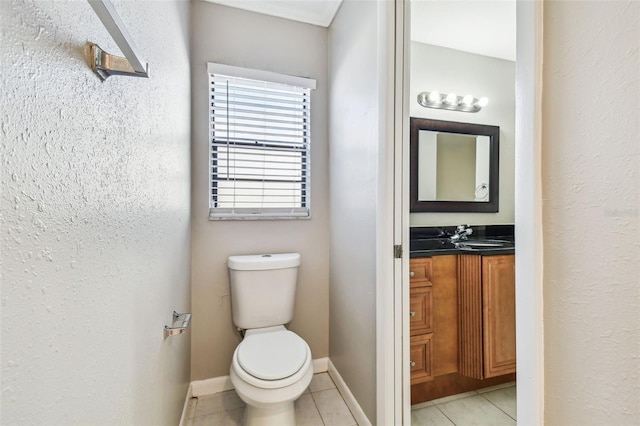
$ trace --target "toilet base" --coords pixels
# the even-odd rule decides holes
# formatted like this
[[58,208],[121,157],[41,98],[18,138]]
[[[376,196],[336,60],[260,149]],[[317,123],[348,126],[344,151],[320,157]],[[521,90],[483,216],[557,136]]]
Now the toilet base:
[[307,362],[304,367],[304,375],[296,382],[282,388],[265,389],[254,386],[242,380],[232,366],[230,370],[230,378],[237,394],[246,404],[244,426],[296,426],[294,402],[304,393],[310,383],[314,373],[312,361]]
[[295,425],[295,415],[294,402],[287,402],[289,403],[280,404],[274,407],[263,408],[247,405],[245,409],[244,426],[274,426]]

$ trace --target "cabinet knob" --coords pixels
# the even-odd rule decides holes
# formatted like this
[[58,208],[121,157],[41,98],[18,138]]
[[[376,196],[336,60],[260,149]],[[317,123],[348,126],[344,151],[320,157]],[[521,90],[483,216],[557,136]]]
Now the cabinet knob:
[[417,364],[415,362],[410,360],[410,366],[413,367]]
[[416,316],[416,312],[414,311],[410,311],[409,313],[411,317],[415,317]]
[[412,277],[414,277],[415,273],[412,271],[411,270],[409,276]]

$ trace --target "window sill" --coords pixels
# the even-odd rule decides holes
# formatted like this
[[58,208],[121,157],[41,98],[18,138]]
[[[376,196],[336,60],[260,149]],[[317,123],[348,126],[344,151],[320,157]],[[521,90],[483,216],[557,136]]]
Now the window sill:
[[307,220],[311,219],[311,215],[303,216],[297,216],[293,215],[289,216],[281,215],[263,215],[259,214],[249,215],[212,215],[210,214],[208,218],[211,221],[258,221],[267,220],[271,221],[276,220]]

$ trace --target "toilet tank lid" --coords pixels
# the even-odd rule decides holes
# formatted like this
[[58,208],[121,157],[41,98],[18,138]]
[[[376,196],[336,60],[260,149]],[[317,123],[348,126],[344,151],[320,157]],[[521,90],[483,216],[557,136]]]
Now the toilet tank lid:
[[282,253],[280,254],[243,255],[241,256],[230,256],[228,259],[228,268],[234,270],[261,270],[280,269],[296,267],[300,265],[300,253]]

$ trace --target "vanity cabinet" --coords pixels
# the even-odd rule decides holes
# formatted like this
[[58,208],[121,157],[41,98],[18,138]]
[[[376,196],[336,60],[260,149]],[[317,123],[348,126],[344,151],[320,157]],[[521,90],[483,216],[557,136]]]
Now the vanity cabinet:
[[515,380],[515,291],[514,254],[489,256],[457,254],[410,259],[410,341],[411,403],[415,404]]
[[458,265],[459,329],[459,373],[465,376],[477,379],[484,379],[516,372],[515,320],[515,257],[511,254],[490,256],[470,255],[459,255]]

